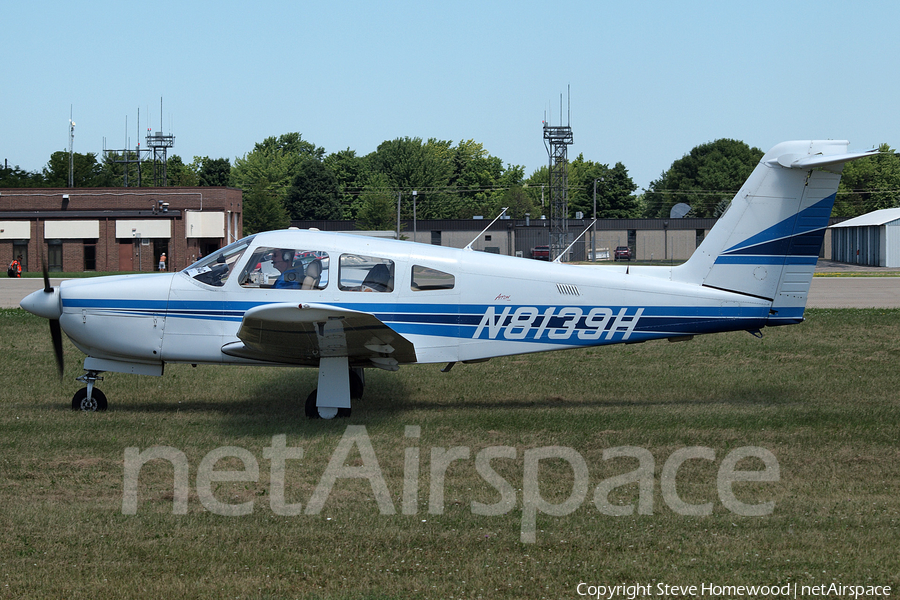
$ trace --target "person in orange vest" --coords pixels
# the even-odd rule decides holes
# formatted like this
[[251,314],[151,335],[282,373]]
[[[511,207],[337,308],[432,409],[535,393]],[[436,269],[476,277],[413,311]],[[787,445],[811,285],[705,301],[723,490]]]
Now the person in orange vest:
[[18,255],[10,264],[8,270],[8,276],[12,277],[16,277],[20,278],[22,273],[22,256]]

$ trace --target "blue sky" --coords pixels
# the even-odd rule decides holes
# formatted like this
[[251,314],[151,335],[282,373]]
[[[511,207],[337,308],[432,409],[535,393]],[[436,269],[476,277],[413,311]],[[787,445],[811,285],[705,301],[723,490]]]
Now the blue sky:
[[896,112],[900,82],[896,51],[900,3],[884,1],[863,2],[668,2],[532,1],[252,2],[36,2],[10,2],[2,9],[0,119],[0,159],[30,171],[42,169],[53,151],[67,149],[70,106],[76,123],[75,152],[100,152],[138,142],[138,109],[143,138],[148,127],[176,135],[173,152],[189,162],[195,155],[235,160],[265,138],[295,131],[329,153],[349,148],[364,156],[384,141],[403,136],[476,141],[506,163],[523,165],[527,175],[549,161],[542,137],[543,118],[560,125],[560,99],[569,87],[574,141],[568,154],[603,163],[624,162],[637,185],[644,187],[696,145],[720,138],[737,138],[764,150],[787,139],[850,139],[852,150],[900,142]]

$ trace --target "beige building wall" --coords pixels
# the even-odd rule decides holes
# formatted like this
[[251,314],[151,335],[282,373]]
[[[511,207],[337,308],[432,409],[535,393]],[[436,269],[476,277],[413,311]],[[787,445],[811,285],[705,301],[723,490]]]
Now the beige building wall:
[[[599,260],[604,256],[604,251],[608,251],[609,260],[613,260],[616,246],[628,246],[628,234],[626,230],[612,230],[610,231],[597,231],[596,236],[596,247]],[[591,240],[589,234],[587,240],[588,248],[591,248]]]
[[691,256],[696,248],[696,230],[671,230],[667,231],[661,230],[637,230],[636,238],[635,259],[640,261],[661,260],[685,261]]

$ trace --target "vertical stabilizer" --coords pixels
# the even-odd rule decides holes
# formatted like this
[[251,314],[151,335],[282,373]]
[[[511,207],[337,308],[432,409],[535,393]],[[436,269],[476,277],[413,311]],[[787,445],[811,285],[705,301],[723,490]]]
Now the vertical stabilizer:
[[796,141],[778,144],[764,156],[724,214],[688,262],[673,270],[673,279],[700,283],[705,286],[772,301],[770,324],[796,322],[802,319],[809,288],[835,198],[843,165],[847,162],[876,152],[847,153],[848,141]]

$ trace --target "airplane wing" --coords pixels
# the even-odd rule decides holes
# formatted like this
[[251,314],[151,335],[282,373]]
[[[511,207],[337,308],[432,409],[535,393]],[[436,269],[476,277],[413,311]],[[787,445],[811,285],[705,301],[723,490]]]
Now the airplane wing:
[[226,344],[221,350],[227,355],[269,362],[316,366],[321,358],[347,356],[351,366],[372,366],[395,371],[400,363],[416,363],[415,347],[411,342],[393,330],[372,314],[321,304],[274,303],[255,307],[246,312],[237,336],[242,341]]

